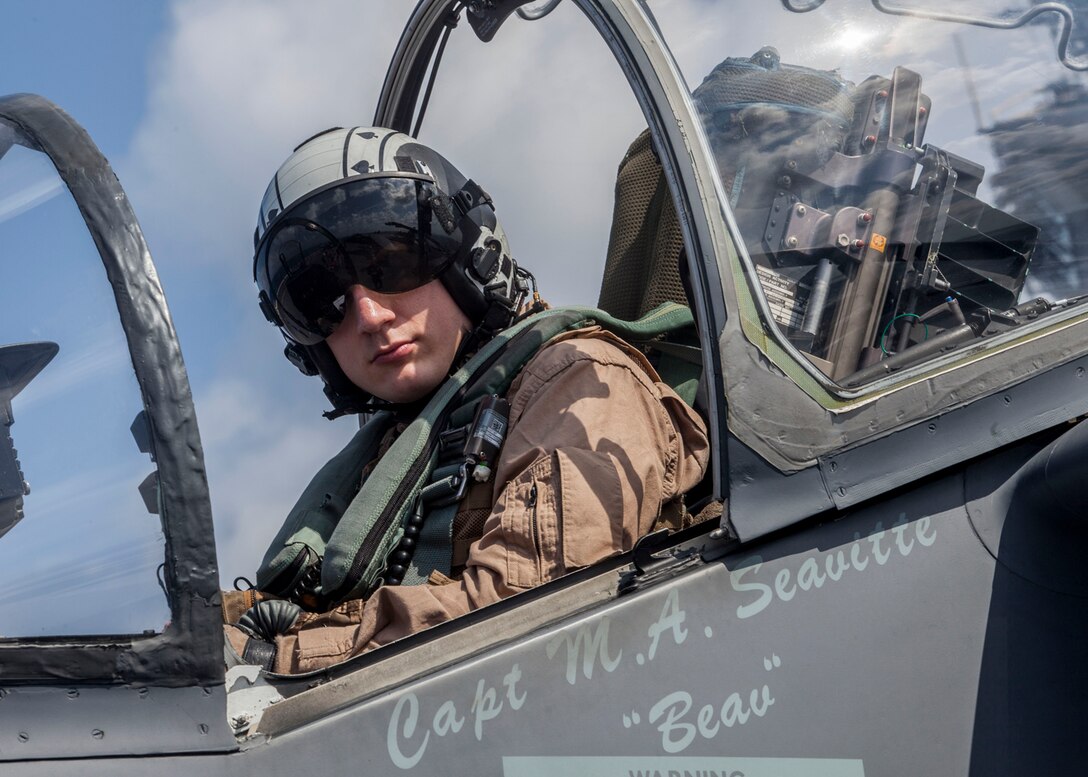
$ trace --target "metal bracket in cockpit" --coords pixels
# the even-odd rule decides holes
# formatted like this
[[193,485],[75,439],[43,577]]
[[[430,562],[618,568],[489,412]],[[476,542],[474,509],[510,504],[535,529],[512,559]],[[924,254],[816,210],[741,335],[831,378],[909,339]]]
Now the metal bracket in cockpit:
[[539,5],[539,0],[469,0],[466,5],[468,13],[468,20],[478,38],[485,43],[491,41],[500,27],[515,10],[521,18],[528,20],[539,19],[551,12],[558,4],[560,0],[551,0],[538,9],[526,11],[521,7],[528,5]]

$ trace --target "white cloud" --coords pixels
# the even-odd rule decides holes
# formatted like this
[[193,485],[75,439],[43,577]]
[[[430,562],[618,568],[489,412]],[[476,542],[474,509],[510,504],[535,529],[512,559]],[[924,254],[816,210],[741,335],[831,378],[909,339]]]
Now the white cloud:
[[395,38],[372,32],[396,29],[406,8],[387,4],[362,6],[349,0],[332,0],[318,4],[287,2],[181,0],[173,5],[171,29],[152,68],[147,114],[135,136],[130,153],[118,166],[160,264],[213,266],[238,298],[251,299],[252,232],[260,197],[277,166],[301,140],[320,129],[339,124],[368,123]]

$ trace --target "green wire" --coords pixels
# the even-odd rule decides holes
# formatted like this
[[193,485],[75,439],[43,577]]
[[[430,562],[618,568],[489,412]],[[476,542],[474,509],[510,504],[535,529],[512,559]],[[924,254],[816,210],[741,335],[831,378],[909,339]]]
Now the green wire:
[[[895,316],[888,323],[883,330],[880,342],[881,351],[886,356],[892,355],[886,350],[884,345],[889,328],[893,325],[895,321],[902,318],[911,317],[920,320],[920,316],[913,313],[908,313]],[[924,340],[928,340],[928,323],[922,322],[925,329],[924,334]]]

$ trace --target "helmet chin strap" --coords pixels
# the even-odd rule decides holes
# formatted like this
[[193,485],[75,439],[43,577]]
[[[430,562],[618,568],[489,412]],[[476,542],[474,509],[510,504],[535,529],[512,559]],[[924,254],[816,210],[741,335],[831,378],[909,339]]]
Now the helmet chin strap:
[[480,346],[495,335],[486,336],[482,330],[482,323],[469,330],[464,330],[464,336],[455,354],[446,377],[452,376],[473,356]]

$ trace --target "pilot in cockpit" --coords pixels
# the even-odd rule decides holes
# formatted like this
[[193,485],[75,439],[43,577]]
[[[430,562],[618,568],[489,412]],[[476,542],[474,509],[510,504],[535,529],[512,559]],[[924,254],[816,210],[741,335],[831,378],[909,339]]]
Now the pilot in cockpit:
[[283,673],[320,669],[626,550],[651,529],[690,523],[682,496],[703,478],[710,454],[704,422],[661,378],[632,340],[651,339],[692,323],[686,307],[667,307],[634,323],[562,309],[546,311],[530,274],[515,262],[489,196],[436,152],[402,133],[377,128],[330,129],[302,143],[275,174],[260,208],[254,267],[261,309],[287,340],[286,355],[302,372],[320,377],[333,407],[328,417],[361,412],[368,419],[348,446],[321,469],[289,515],[259,569],[255,590],[224,595],[228,640],[243,661]]

